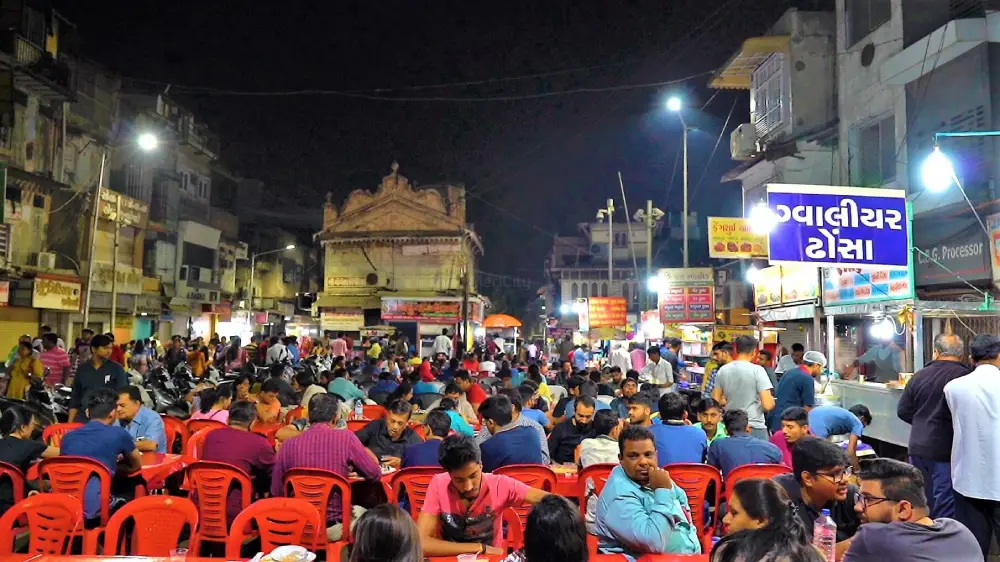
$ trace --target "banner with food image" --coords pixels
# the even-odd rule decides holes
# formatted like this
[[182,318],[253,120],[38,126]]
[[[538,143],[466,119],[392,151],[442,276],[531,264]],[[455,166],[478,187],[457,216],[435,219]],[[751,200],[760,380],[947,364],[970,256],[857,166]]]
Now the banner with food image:
[[759,307],[773,306],[781,304],[782,291],[781,290],[781,266],[770,266],[760,270],[753,282],[755,303]]
[[768,256],[767,236],[754,233],[751,229],[748,220],[743,218],[717,217],[708,217],[708,233],[710,257],[715,258],[736,259]]
[[811,266],[785,265],[783,266],[771,266],[760,270],[754,281],[754,299],[757,307],[766,307],[812,300],[819,296],[819,268]]

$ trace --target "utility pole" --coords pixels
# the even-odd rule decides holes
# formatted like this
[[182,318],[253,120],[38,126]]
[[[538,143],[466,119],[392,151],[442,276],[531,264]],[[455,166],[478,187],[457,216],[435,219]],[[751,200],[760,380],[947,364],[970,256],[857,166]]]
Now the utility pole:
[[117,299],[117,273],[118,257],[120,238],[121,198],[120,194],[115,193],[116,200],[115,215],[112,222],[115,230],[114,235],[114,253],[112,263],[112,281],[111,304],[111,332],[113,333],[116,325]]
[[682,220],[683,236],[683,265],[685,269],[689,266],[689,254],[688,209],[688,132],[689,130],[682,117],[681,119],[683,128],[683,216]]
[[101,192],[108,155],[108,148],[102,152],[98,181],[94,191],[94,197],[92,205],[93,217],[90,232],[90,239],[88,259],[88,264],[86,280],[86,288],[83,315],[83,329],[89,328],[89,319],[93,280],[94,265],[96,250],[96,238],[97,232]]
[[460,358],[463,357],[467,347],[467,338],[469,315],[469,294],[468,271],[468,267],[463,258],[462,273],[461,272],[462,293],[461,319],[460,332],[460,337],[459,342],[462,353],[455,356]]
[[[613,198],[607,199],[607,207],[598,210],[597,218],[600,222],[605,216],[608,220],[609,239],[608,242],[608,282],[609,292],[613,281],[613,259],[614,243],[613,220],[613,214],[615,210]],[[599,295],[590,295],[594,297]]]
[[[645,220],[647,231],[646,256],[646,266],[647,280],[652,277],[652,248],[654,225],[653,209],[651,200],[646,201]],[[651,291],[646,290],[646,310],[650,310],[651,300]],[[646,286],[644,282],[642,286]]]

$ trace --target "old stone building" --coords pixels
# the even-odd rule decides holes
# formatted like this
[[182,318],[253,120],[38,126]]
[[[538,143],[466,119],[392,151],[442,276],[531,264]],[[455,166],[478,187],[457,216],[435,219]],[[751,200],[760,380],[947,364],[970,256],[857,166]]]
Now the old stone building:
[[463,319],[463,307],[471,326],[482,320],[484,299],[477,294],[474,279],[476,256],[482,253],[482,245],[471,225],[466,223],[465,189],[462,185],[438,184],[415,187],[400,173],[398,164],[393,163],[390,174],[384,177],[376,192],[354,190],[338,212],[329,195],[324,210],[323,230],[314,236],[322,245],[325,259],[324,290],[317,301],[321,314],[321,327],[326,330],[356,333],[366,326],[389,324],[408,336],[412,343],[419,338],[423,344],[416,349],[422,356],[428,356],[431,342],[445,327],[453,334]]

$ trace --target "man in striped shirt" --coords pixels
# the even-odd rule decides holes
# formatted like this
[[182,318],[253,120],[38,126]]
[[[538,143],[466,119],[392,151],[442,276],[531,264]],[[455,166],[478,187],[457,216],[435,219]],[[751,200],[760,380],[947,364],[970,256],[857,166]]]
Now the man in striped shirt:
[[[296,468],[311,468],[328,470],[346,478],[353,471],[367,480],[378,481],[381,477],[381,469],[375,455],[364,447],[356,435],[352,431],[335,429],[339,409],[337,397],[327,393],[314,395],[307,406],[310,425],[303,433],[284,442],[281,447],[272,474],[271,492],[274,497],[285,496],[283,480],[286,471]],[[328,506],[326,515],[328,540],[337,541],[346,534],[342,527],[343,519],[339,492],[334,492]],[[352,519],[356,520],[363,511],[355,507],[352,511]]]
[[43,351],[39,354],[39,358],[47,372],[44,379],[45,385],[52,386],[67,381],[71,374],[71,363],[67,352],[62,348],[58,346],[59,337],[54,333],[48,332],[42,335],[42,343]]

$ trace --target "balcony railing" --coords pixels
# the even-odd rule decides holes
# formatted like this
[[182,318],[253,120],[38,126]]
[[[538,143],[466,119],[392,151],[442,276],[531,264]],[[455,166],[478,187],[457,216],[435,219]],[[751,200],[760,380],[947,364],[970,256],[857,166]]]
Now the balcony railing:
[[71,70],[67,64],[56,59],[42,48],[16,32],[8,31],[0,35],[0,45],[3,51],[10,54],[15,68],[15,82],[17,86],[34,92],[41,96],[52,99],[71,100],[74,96],[72,89]]

